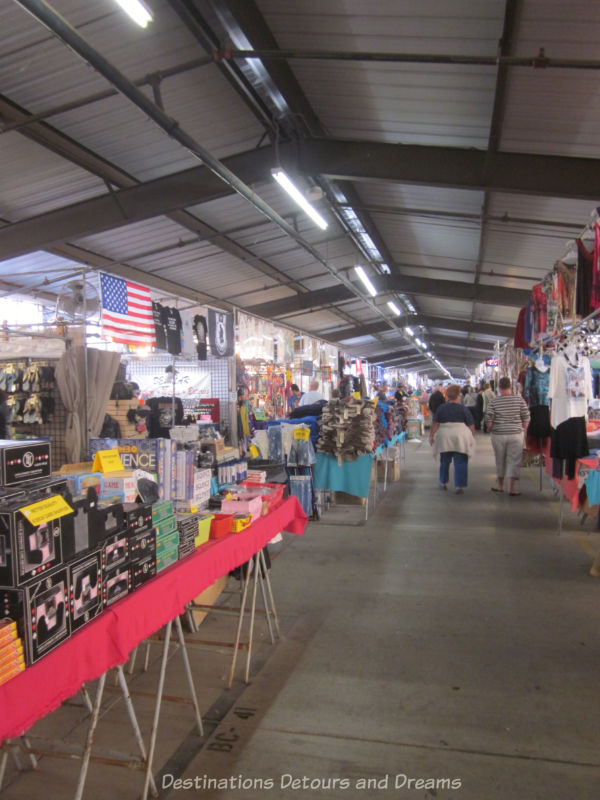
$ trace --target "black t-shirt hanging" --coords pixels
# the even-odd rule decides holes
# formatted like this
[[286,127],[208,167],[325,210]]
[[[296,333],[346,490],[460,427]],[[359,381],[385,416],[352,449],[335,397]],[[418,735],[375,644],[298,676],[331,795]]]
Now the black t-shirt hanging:
[[174,425],[181,425],[183,421],[183,405],[180,397],[175,397],[175,417],[173,420],[173,399],[170,397],[163,396],[156,398],[150,398],[146,403],[151,410],[148,422],[149,438],[169,438],[169,429]]
[[167,342],[163,320],[165,309],[159,302],[153,302],[152,305],[154,322],[155,328],[156,348],[162,350],[167,350]]
[[163,311],[163,321],[165,329],[167,341],[167,350],[171,355],[181,355],[181,339],[182,323],[179,311],[175,308],[169,307],[165,307]]
[[197,341],[196,345],[198,357],[198,360],[207,360],[207,322],[205,317],[197,314],[194,318],[194,330]]

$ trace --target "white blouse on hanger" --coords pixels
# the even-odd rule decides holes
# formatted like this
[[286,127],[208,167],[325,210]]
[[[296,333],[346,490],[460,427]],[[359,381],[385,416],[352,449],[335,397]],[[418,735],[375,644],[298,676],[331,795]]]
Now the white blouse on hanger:
[[586,416],[589,403],[593,398],[593,384],[589,358],[570,351],[563,354],[557,354],[552,358],[548,396],[551,400],[551,425],[555,428],[564,421],[572,417]]

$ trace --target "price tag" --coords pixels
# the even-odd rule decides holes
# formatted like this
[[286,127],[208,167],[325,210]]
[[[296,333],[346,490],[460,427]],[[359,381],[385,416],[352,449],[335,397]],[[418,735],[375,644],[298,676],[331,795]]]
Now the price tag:
[[295,428],[294,433],[294,439],[297,440],[308,441],[310,437],[310,429],[305,427],[300,426]]
[[73,510],[61,495],[54,495],[45,499],[21,508],[19,510],[34,527],[44,524],[73,512]]
[[100,450],[95,454],[93,464],[92,471],[105,473],[109,472],[124,471],[124,467],[121,461],[119,453],[117,449],[110,450]]

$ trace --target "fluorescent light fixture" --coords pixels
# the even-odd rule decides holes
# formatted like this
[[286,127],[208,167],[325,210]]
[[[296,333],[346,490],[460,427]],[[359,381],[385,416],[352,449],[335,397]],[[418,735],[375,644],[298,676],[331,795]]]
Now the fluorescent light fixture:
[[323,231],[328,227],[328,223],[306,199],[302,193],[295,185],[281,168],[276,168],[271,171],[273,177],[288,194]]
[[116,0],[117,4],[142,28],[146,28],[149,22],[153,21],[153,17],[150,11],[144,3],[140,0]]
[[411,327],[406,326],[404,330],[410,337],[414,336],[414,332]]
[[359,266],[355,266],[354,268],[358,276],[368,291],[371,296],[374,297],[377,295],[377,291],[363,268],[364,267]]
[[385,263],[381,263],[380,266],[381,269],[384,274],[391,274],[391,270],[389,266]]
[[400,316],[401,312],[397,305],[392,301],[388,301],[387,305],[390,309],[396,316]]

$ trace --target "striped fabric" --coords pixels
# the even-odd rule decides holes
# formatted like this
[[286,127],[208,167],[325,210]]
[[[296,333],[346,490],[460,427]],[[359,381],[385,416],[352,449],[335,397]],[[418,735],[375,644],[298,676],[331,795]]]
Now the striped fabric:
[[485,417],[486,423],[492,422],[491,432],[494,434],[503,435],[517,434],[522,433],[524,425],[529,422],[530,416],[528,407],[522,397],[518,395],[500,395],[490,400],[487,406]]

